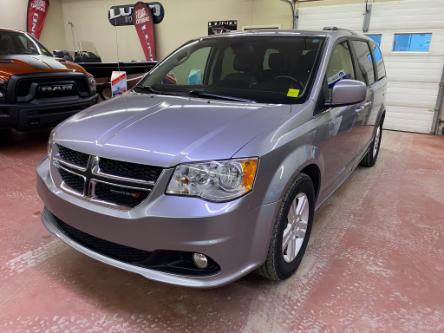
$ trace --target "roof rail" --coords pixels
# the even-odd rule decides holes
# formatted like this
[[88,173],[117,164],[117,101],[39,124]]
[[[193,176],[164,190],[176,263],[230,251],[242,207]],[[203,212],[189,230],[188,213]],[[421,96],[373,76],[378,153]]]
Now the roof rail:
[[355,34],[355,32],[349,29],[337,27],[335,26],[328,26],[330,27],[325,27],[324,26],[323,31],[346,31],[352,33],[350,34]]

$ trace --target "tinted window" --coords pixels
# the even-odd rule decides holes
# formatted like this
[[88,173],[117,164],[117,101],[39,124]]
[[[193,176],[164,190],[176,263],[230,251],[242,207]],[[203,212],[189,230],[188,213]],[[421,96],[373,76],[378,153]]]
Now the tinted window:
[[419,33],[415,33],[411,34],[395,34],[394,42],[393,51],[404,52],[428,52],[430,47],[431,39],[432,34],[428,33],[421,34]]
[[198,92],[222,96],[233,97],[267,103],[282,103],[289,104],[300,103],[308,93],[316,69],[315,65],[322,49],[324,39],[317,37],[305,37],[293,36],[289,37],[269,36],[240,36],[236,37],[219,37],[207,38],[189,43],[176,51],[162,62],[140,83],[139,87],[152,87],[151,91],[181,95],[191,95],[196,96]]
[[376,69],[377,79],[378,81],[386,76],[386,73],[384,64],[381,51],[378,45],[377,46],[374,42],[370,41],[370,47],[371,47],[374,60]]
[[25,54],[35,55],[44,54],[50,56],[52,55],[39,43],[29,36],[25,34],[12,31],[0,31],[0,55]]
[[367,36],[373,40],[378,46],[381,46],[382,36],[381,34],[368,34]]
[[367,42],[361,41],[352,41],[352,45],[353,45],[358,62],[358,67],[357,69],[359,73],[360,79],[367,83],[369,86],[375,82],[373,62],[372,57],[369,46],[368,46]]
[[347,42],[343,42],[337,45],[336,45],[331,57],[327,71],[327,82],[329,88],[333,88],[336,83],[343,79],[356,79],[350,50]]

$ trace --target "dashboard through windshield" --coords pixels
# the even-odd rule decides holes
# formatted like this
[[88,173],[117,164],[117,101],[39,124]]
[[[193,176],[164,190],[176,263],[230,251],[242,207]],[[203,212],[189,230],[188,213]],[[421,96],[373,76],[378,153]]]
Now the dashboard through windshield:
[[139,89],[144,89],[152,93],[185,94],[201,97],[228,99],[266,103],[287,104],[301,103],[309,91],[324,42],[324,37],[280,36],[228,36],[208,38],[190,42],[173,53],[157,66],[153,70],[139,85]]

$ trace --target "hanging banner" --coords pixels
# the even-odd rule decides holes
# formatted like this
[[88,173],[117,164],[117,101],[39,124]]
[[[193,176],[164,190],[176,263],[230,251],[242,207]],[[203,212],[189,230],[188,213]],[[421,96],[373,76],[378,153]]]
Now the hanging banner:
[[40,39],[40,37],[48,11],[49,5],[49,0],[28,0],[27,17],[27,32],[29,33],[37,39]]
[[147,61],[156,61],[156,50],[154,30],[154,26],[153,17],[152,13],[150,9],[146,4],[142,2],[138,2],[134,7],[133,17],[133,21],[142,47]]
[[[111,7],[108,12],[108,18],[110,23],[114,26],[119,26],[134,25],[133,20],[134,5],[117,5]],[[154,2],[150,3],[146,3],[151,10],[153,16],[153,20],[154,24],[158,24],[162,22],[165,14],[164,8],[162,4],[158,2]]]

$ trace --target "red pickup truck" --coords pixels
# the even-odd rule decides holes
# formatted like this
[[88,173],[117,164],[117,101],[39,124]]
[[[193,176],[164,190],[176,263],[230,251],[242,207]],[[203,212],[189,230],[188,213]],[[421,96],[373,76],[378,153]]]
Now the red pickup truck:
[[20,130],[25,130],[38,127],[52,127],[72,115],[92,105],[97,103],[96,83],[94,77],[77,64],[62,59],[56,58],[38,41],[28,34],[23,32],[5,29],[0,29],[0,129],[13,128]]

